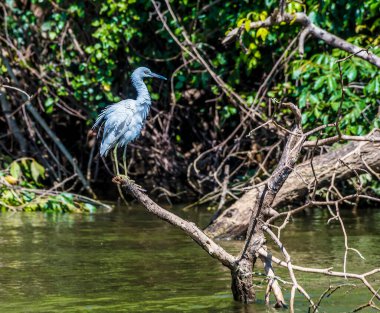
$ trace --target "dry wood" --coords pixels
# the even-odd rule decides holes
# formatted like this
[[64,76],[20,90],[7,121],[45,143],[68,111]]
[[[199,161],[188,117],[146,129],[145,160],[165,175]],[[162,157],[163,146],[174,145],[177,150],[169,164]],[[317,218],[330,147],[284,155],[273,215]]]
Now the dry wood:
[[[380,169],[380,144],[369,142],[356,142],[348,144],[341,148],[314,158],[313,163],[316,175],[318,179],[318,188],[328,185],[335,172],[337,182],[355,176],[355,172],[350,169],[351,168],[363,173],[369,169],[378,173]],[[249,191],[221,214],[206,230],[206,234],[212,237],[216,237],[225,238],[241,236],[246,232],[249,221],[247,217],[251,209],[255,204],[260,191],[258,187]],[[278,194],[273,203],[272,208],[276,208],[306,200],[309,190],[314,185],[314,176],[309,160],[295,167],[294,172],[290,175]],[[336,172],[333,171],[336,165],[338,159],[344,158],[344,162],[337,165]]]

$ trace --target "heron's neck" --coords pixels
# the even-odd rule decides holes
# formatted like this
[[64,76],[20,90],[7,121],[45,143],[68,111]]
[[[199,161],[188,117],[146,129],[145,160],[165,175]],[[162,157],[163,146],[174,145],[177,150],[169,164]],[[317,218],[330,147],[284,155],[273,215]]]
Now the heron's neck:
[[144,108],[149,109],[149,108],[151,104],[151,100],[149,92],[144,82],[141,78],[138,78],[132,77],[132,85],[136,88],[137,94],[137,98],[136,100],[138,105],[142,106]]

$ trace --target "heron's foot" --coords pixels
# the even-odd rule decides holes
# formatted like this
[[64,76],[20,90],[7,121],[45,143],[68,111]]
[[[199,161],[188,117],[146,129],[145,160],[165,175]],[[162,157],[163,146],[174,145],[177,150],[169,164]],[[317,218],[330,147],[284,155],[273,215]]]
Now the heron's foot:
[[127,184],[132,185],[139,190],[145,192],[143,191],[147,191],[144,189],[139,185],[135,183],[135,181],[131,179],[128,175],[124,175],[118,174],[120,175],[116,175],[113,179],[113,182],[116,183],[120,184],[124,181],[125,182],[127,182]]

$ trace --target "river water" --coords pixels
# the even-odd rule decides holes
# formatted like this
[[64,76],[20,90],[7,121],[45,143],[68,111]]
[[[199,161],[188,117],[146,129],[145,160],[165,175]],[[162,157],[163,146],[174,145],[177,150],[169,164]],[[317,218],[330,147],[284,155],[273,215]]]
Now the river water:
[[[230,290],[230,272],[211,258],[190,239],[181,232],[145,212],[141,207],[118,209],[111,213],[87,215],[71,214],[56,215],[39,213],[1,213],[0,218],[0,312],[217,312],[250,313],[273,312],[262,303],[266,283],[261,275],[255,277],[259,301],[256,305],[245,306],[233,301]],[[344,243],[339,224],[335,222],[327,225],[327,212],[317,210],[308,212],[308,216],[299,216],[287,226],[287,231],[281,237],[292,257],[293,264],[342,270]],[[349,236],[349,245],[360,250],[366,259],[362,260],[353,252],[349,253],[348,271],[360,273],[380,266],[380,210],[362,209],[360,213],[344,211],[344,220]],[[331,285],[345,284],[336,293],[321,302],[321,312],[347,312],[369,301],[371,296],[359,281],[346,280],[296,272],[298,280],[316,301],[324,290]],[[200,225],[206,225],[210,214],[199,212],[184,213],[179,210],[180,214]],[[242,241],[223,241],[222,245],[231,253],[235,254],[241,249]],[[307,306],[301,295],[297,294],[297,312],[307,312]],[[285,269],[277,269],[275,273],[285,280],[290,280]],[[380,287],[380,273],[370,279],[376,289]],[[285,297],[289,300],[290,286],[284,286]],[[273,246],[274,255],[281,256]]]

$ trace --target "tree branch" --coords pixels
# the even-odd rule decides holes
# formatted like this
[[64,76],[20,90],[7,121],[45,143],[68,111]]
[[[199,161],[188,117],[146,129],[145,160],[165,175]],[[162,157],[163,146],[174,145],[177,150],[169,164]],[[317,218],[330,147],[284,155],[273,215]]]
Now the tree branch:
[[[263,21],[251,22],[249,27],[252,28],[269,27],[283,23],[289,24],[293,24],[295,23],[303,25],[308,30],[307,33],[316,38],[322,40],[331,46],[355,55],[360,58],[369,62],[379,68],[380,68],[380,57],[372,53],[365,49],[352,44],[326,31],[312,23],[308,16],[304,13],[299,13],[291,14],[287,13],[280,15],[276,12]],[[229,43],[239,37],[244,30],[244,26],[231,30],[223,40],[222,43],[225,44]]]
[[236,259],[204,234],[194,223],[187,221],[164,209],[157,204],[146,195],[142,191],[138,186],[127,180],[119,176],[113,178],[113,182],[120,185],[130,191],[135,198],[151,213],[163,220],[184,231],[189,236],[211,256],[221,262],[225,266],[232,270],[235,267]]

